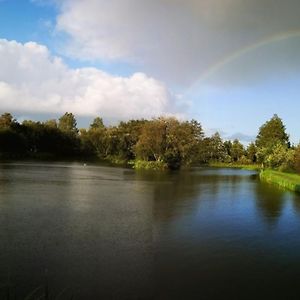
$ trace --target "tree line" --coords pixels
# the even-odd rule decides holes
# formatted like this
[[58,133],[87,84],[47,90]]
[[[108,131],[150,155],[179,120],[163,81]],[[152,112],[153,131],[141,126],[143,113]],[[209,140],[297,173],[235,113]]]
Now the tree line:
[[97,159],[120,163],[131,163],[137,168],[164,169],[178,169],[182,167],[218,162],[230,164],[260,164],[265,167],[277,169],[290,172],[295,171],[300,172],[300,146],[292,146],[282,120],[276,114],[260,127],[256,140],[246,147],[238,140],[223,140],[218,132],[209,137],[205,136],[201,124],[195,120],[183,121],[170,117],[162,117],[149,120],[144,119],[121,122],[115,126],[106,126],[100,117],[95,118],[88,129],[78,129],[74,114],[67,112],[57,120],[53,119],[43,122],[38,122],[30,120],[26,120],[20,123],[9,113],[5,113],[0,116],[0,158],[5,159],[29,158],[52,159]]

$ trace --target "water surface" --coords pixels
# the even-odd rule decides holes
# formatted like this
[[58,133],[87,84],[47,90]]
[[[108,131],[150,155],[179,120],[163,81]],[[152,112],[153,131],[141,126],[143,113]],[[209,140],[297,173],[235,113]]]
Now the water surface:
[[290,299],[300,299],[300,196],[260,182],[255,172],[241,170],[198,168],[192,170],[162,174],[99,166],[84,166],[80,164],[11,163],[0,165],[0,284],[13,283],[19,300],[34,289],[48,282],[50,292],[53,296],[66,289],[65,296],[73,294],[76,299]]

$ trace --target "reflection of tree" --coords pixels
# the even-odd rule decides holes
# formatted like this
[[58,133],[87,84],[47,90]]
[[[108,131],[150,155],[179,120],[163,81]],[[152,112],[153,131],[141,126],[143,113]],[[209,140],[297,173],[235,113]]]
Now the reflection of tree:
[[292,198],[294,211],[300,216],[300,195],[295,193],[292,193]]
[[[182,215],[198,210],[200,205],[203,200],[211,201],[215,202],[222,198],[222,194],[230,192],[232,195],[240,190],[239,187],[241,182],[245,180],[249,180],[249,176],[241,176],[238,174],[239,170],[235,170],[235,172],[226,171],[219,169],[215,170],[207,169],[195,169],[191,170],[166,173],[137,172],[136,177],[139,180],[144,180],[153,184],[153,217],[161,221],[172,219]],[[222,189],[226,187],[226,191]]]
[[256,186],[256,205],[257,209],[263,216],[263,220],[270,225],[276,225],[282,213],[284,206],[284,192],[278,188],[273,186],[266,183],[258,182]]

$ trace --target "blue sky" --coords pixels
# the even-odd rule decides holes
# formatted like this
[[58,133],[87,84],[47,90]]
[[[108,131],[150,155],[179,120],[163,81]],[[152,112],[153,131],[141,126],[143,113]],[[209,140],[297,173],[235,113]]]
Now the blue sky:
[[300,70],[300,23],[298,16],[300,5],[291,0],[274,6],[272,0],[254,1],[250,4],[240,0],[225,0],[221,3],[216,0],[159,1],[115,0],[108,2],[104,0],[71,0],[54,1],[1,0],[0,8],[0,62],[3,67],[0,73],[0,112],[10,111],[21,120],[28,118],[41,119],[57,117],[67,110],[75,113],[81,126],[86,126],[93,117],[100,115],[108,123],[134,118],[144,117],[149,118],[161,115],[173,115],[183,118],[195,118],[202,123],[208,134],[218,130],[226,138],[240,137],[245,143],[254,138],[260,125],[277,113],[284,121],[294,143],[300,141],[300,131],[298,126]]

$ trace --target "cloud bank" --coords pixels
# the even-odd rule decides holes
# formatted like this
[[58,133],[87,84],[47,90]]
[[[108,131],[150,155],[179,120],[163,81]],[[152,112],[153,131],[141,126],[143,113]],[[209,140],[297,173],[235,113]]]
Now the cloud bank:
[[[57,2],[59,10],[56,29],[65,33],[69,36],[65,51],[70,55],[77,58],[90,60],[97,59],[101,60],[126,61],[143,66],[144,70],[167,81],[184,85],[190,84],[202,76],[213,66],[239,50],[267,39],[271,36],[300,28],[300,2],[296,0],[277,1],[271,0],[255,0],[249,1],[237,0],[114,0],[64,0]],[[247,56],[243,62],[239,64],[232,65],[229,73],[223,74],[223,80],[239,81],[246,72],[245,81],[257,78],[257,74],[264,74],[261,79],[280,67],[288,68],[292,65],[291,61],[298,57],[296,66],[300,66],[299,43],[286,46],[292,48],[292,57],[282,55],[283,45],[276,49],[268,49],[267,54],[258,52],[252,57]]]
[[142,73],[136,73],[129,77],[121,77],[113,76],[95,68],[84,68],[72,69],[65,65],[59,57],[52,56],[48,49],[44,46],[33,42],[22,44],[15,41],[10,41],[2,39],[0,43],[0,111],[5,111],[39,113],[63,113],[68,110],[79,116],[94,116],[99,115],[107,119],[124,120],[131,118],[149,118],[169,113],[171,112],[171,96],[164,84]]

